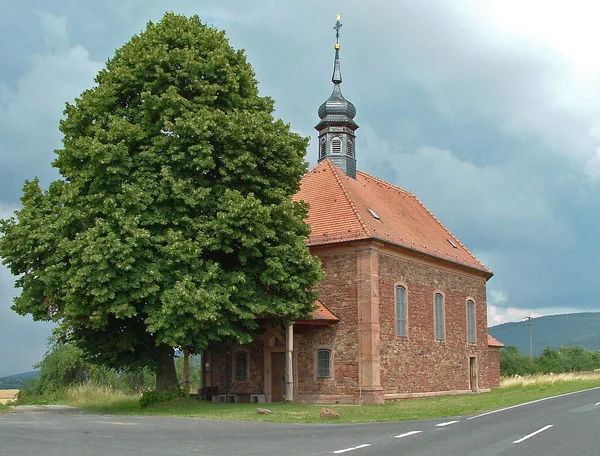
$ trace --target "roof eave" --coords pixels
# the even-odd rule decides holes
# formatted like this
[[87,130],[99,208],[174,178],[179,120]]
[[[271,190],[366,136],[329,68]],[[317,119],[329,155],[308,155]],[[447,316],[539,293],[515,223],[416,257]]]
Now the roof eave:
[[439,256],[435,255],[395,243],[391,241],[374,237],[368,237],[360,238],[354,237],[347,239],[337,239],[324,242],[318,242],[312,243],[309,238],[308,246],[323,246],[327,245],[348,243],[355,242],[378,242],[398,248],[399,248],[425,256],[430,258],[447,262],[479,273],[483,273],[487,281],[495,274],[490,270],[484,267],[480,268]]

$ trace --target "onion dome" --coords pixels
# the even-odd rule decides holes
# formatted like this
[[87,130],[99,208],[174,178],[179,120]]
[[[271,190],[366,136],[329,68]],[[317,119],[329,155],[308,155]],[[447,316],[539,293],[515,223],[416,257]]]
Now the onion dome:
[[345,99],[341,92],[341,87],[342,79],[341,75],[339,53],[340,45],[336,42],[335,49],[335,54],[334,69],[332,79],[334,86],[333,92],[327,100],[319,107],[318,114],[321,120],[317,128],[323,123],[348,123],[352,125],[356,125],[353,120],[356,114],[356,108],[351,102]]

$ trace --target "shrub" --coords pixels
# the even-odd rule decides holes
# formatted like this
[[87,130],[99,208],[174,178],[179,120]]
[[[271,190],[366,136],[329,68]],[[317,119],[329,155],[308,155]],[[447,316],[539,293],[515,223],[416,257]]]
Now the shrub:
[[178,397],[185,397],[186,393],[181,389],[179,389],[173,392],[164,394],[160,394],[155,390],[146,391],[142,395],[140,399],[140,404],[142,408],[144,408],[154,404],[162,402],[166,402]]

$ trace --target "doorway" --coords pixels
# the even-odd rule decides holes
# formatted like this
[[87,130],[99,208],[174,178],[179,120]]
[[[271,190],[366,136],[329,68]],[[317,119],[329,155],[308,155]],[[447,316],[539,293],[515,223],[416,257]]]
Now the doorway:
[[471,357],[469,358],[470,384],[470,389],[473,393],[478,391],[477,370],[477,362],[475,357]]
[[271,398],[272,402],[282,402],[285,389],[285,362],[286,356],[285,352],[271,352],[271,369],[272,373]]

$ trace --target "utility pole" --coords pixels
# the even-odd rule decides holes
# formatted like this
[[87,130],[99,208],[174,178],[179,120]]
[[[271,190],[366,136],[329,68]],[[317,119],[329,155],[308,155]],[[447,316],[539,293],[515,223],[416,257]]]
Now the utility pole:
[[530,362],[534,361],[533,360],[533,353],[532,346],[533,348],[532,339],[532,325],[531,320],[534,318],[530,316],[527,317],[527,321],[528,319],[527,325],[529,328],[529,346],[530,358]]

